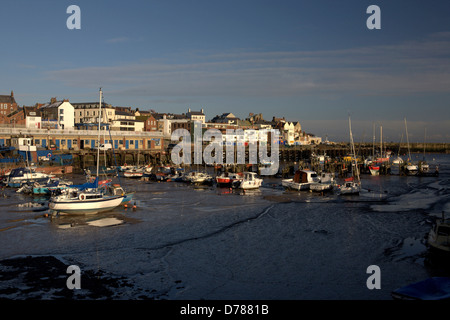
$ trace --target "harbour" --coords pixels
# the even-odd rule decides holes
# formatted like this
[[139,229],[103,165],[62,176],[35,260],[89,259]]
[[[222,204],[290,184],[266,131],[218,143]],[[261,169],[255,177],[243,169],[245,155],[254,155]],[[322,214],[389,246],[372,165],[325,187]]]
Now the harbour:
[[[359,195],[343,197],[333,192],[322,194],[313,192],[284,190],[281,185],[282,178],[264,177],[261,187],[256,190],[240,190],[149,179],[130,179],[119,177],[124,190],[135,192],[131,205],[118,207],[110,211],[93,215],[51,215],[48,210],[48,197],[34,196],[18,193],[12,188],[3,188],[0,197],[2,212],[0,224],[2,283],[0,287],[0,297],[11,299],[150,299],[154,300],[225,299],[352,299],[377,300],[392,299],[391,292],[397,288],[433,276],[448,276],[448,266],[430,258],[425,240],[435,219],[449,210],[450,158],[445,154],[431,154],[440,167],[440,175],[431,177],[361,174],[361,182],[366,192]],[[72,292],[64,286],[67,275],[61,266],[79,265],[83,276],[94,281],[102,290],[89,286]],[[366,267],[378,264],[382,274],[381,290],[368,290]],[[59,265],[57,286],[36,273],[44,271],[46,263]],[[85,175],[72,173],[65,176],[76,183],[84,183]],[[214,174],[214,166],[205,169]],[[23,278],[22,273],[31,275]]]

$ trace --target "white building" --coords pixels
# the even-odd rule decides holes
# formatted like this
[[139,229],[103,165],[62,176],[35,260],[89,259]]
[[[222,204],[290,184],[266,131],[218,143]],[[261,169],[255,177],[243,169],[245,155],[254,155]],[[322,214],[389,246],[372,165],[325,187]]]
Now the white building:
[[64,129],[73,130],[74,128],[75,121],[74,116],[74,108],[71,104],[71,103],[67,101],[63,101],[58,107],[58,128],[60,129]]
[[75,122],[74,115],[74,108],[69,100],[57,101],[56,98],[52,98],[50,103],[43,105],[39,110],[41,114],[41,128],[62,129],[73,130]]

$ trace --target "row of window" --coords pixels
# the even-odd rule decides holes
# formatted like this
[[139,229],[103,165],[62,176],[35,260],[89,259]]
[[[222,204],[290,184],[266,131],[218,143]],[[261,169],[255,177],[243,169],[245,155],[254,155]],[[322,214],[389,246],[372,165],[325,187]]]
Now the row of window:
[[[135,145],[135,141],[137,141],[140,146],[143,146],[144,142],[143,140],[126,140],[128,141],[130,145]],[[84,146],[90,146],[92,142],[93,141],[94,141],[94,144],[97,144],[97,140],[89,140],[88,139],[84,140]],[[72,145],[77,145],[78,143],[78,139],[71,139],[72,143]],[[60,140],[59,140],[61,145],[66,145],[66,139],[62,139]],[[41,144],[41,140],[39,139],[35,139],[35,145],[39,145]],[[119,142],[117,143],[122,146],[124,143],[124,141],[122,140],[115,140]],[[113,141],[111,140],[105,140],[105,143],[111,143],[112,145]]]

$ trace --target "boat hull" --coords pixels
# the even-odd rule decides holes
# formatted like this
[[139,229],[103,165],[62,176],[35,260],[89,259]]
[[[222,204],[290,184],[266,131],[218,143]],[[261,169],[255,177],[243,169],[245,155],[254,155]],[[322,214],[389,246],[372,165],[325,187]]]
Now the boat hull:
[[284,179],[286,180],[282,180],[282,186],[288,189],[296,190],[297,191],[301,191],[310,190],[310,186],[311,184],[310,182],[304,183],[297,183],[292,180],[294,179]]
[[81,200],[68,200],[50,199],[49,204],[49,209],[57,212],[63,214],[93,214],[108,211],[113,209],[120,205],[125,197],[126,196],[113,196],[115,197],[101,198],[103,199]]

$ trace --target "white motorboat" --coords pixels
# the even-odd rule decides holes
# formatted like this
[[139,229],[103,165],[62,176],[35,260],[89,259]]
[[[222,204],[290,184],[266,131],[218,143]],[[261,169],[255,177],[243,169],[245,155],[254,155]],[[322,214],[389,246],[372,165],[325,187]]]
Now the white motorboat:
[[334,175],[332,173],[328,173],[322,172],[319,176],[319,182],[317,183],[311,183],[310,188],[311,191],[318,192],[330,191],[334,189],[336,183],[334,179]]
[[257,189],[262,185],[263,179],[257,177],[257,174],[253,172],[244,172],[243,175],[243,179],[235,181],[233,185],[236,188],[247,190],[250,189]]
[[44,173],[36,172],[34,167],[22,167],[16,168],[11,170],[5,183],[11,187],[19,187],[22,182],[34,182],[40,180],[46,180],[54,176]]
[[353,179],[354,178],[349,178],[351,179],[346,179],[346,180],[343,185],[341,185],[339,190],[341,195],[355,195],[360,193],[361,189],[361,184]]
[[200,185],[198,184],[212,183],[213,179],[214,178],[210,175],[206,173],[196,171],[192,171],[186,176],[185,177],[186,181],[190,183]]
[[306,190],[310,190],[310,188],[311,184],[320,182],[319,178],[316,172],[315,171],[307,170],[297,170],[294,175],[294,179],[283,179],[282,182],[282,186],[288,189],[296,190],[297,191]]

